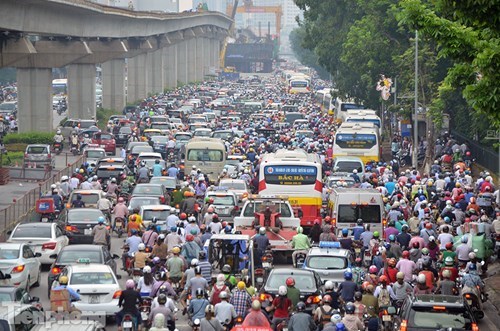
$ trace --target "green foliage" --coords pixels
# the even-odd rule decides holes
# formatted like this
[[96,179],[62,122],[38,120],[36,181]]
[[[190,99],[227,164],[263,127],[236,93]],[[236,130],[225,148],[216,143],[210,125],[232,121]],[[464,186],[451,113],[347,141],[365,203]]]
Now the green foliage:
[[301,46],[306,42],[306,29],[302,26],[297,28],[296,28],[290,33],[289,38],[292,50],[299,61],[304,65],[315,69],[321,78],[327,79],[329,75],[325,68],[318,64],[318,56],[312,51]]
[[98,122],[97,124],[98,124],[99,129],[104,130],[102,131],[106,130],[108,120],[110,116],[115,115],[122,115],[121,111],[117,111],[113,109],[98,108],[96,112],[96,118]]
[[5,154],[4,153],[1,157],[2,163],[1,161],[1,166],[12,166],[16,164],[17,163],[18,165],[23,163],[24,157],[24,151],[20,151],[22,152],[9,152]]
[[44,132],[28,132],[26,133],[11,133],[5,136],[4,141],[6,145],[19,143],[28,144],[51,144],[53,140],[54,133]]

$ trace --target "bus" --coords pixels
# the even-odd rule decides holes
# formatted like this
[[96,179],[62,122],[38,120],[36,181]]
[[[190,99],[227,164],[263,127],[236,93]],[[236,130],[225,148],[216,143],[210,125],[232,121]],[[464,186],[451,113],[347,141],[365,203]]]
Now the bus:
[[67,94],[67,79],[54,79],[52,82],[52,91],[53,95],[62,95],[66,96]]
[[289,83],[288,88],[288,93],[291,94],[298,94],[309,93],[310,91],[310,84],[308,80],[301,78],[292,78]]
[[334,103],[332,102],[331,89],[326,88],[328,89],[318,90],[315,95],[315,101],[320,105],[322,113],[323,112],[328,112],[329,116],[334,114]]
[[301,226],[308,228],[312,227],[315,219],[321,218],[320,214],[322,205],[322,162],[317,154],[308,153],[302,149],[289,150],[281,149],[273,153],[265,154],[261,160],[259,175],[259,194],[266,196],[284,195],[289,197],[289,202],[293,207],[297,217],[301,219]]
[[211,183],[215,183],[218,179],[219,174],[223,171],[227,156],[225,144],[221,139],[204,137],[190,139],[184,147],[185,169],[191,169],[195,166],[208,176],[207,180]]
[[379,136],[383,135],[382,134],[382,125],[380,117],[376,115],[376,111],[374,110],[362,109],[364,110],[348,110],[347,113],[346,117],[345,122],[350,122],[373,123],[379,130]]
[[374,161],[378,162],[380,159],[380,148],[379,129],[372,123],[348,122],[350,123],[344,122],[335,133],[335,136],[333,148],[333,157],[346,156],[353,156],[358,157],[366,164],[367,162]]
[[366,108],[362,105],[357,103],[352,100],[350,100],[344,101],[339,98],[335,99],[333,110],[334,108],[334,118],[339,122],[344,122],[347,115],[347,111],[349,110],[356,109],[362,109]]

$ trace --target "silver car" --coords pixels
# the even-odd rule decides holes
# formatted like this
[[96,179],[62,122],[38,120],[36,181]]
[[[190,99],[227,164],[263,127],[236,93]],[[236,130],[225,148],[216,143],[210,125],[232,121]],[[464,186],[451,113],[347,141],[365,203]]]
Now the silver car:
[[308,253],[303,268],[309,270],[315,270],[320,277],[323,283],[327,281],[332,281],[340,284],[344,279],[344,272],[351,267],[350,265],[351,255],[350,251],[345,249],[340,248],[340,243],[336,242],[320,242],[319,247],[312,247]]
[[55,155],[52,155],[51,147],[47,144],[31,144],[26,147],[24,158],[24,167],[40,167],[42,168],[46,166],[51,166],[53,169],[55,166]]

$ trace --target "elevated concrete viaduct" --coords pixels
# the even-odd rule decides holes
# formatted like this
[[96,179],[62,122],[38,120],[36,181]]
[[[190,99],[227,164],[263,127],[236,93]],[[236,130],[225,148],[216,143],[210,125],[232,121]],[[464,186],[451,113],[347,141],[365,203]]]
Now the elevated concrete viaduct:
[[162,92],[166,88],[176,87],[178,83],[186,83],[203,80],[206,75],[218,69],[218,60],[221,44],[227,35],[231,22],[230,18],[218,12],[163,14],[147,12],[138,12],[103,6],[83,0],[1,0],[0,5],[0,67],[17,67],[19,131],[23,132],[32,131],[52,131],[52,68],[66,67],[68,75],[68,118],[89,119],[96,115],[96,98],[95,91],[96,64],[102,64],[103,107],[121,110],[126,104],[144,98],[150,93]]

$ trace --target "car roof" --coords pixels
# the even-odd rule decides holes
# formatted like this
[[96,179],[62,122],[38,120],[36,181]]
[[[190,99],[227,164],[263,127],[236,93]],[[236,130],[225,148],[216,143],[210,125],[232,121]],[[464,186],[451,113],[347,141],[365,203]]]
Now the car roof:
[[102,249],[100,245],[82,244],[78,244],[76,245],[69,245],[65,246],[60,250],[63,251],[75,251],[90,250],[101,251]]
[[348,257],[349,255],[349,250],[338,248],[329,248],[311,247],[308,253],[308,257],[313,255],[326,256],[324,255],[343,257]]
[[33,227],[38,228],[51,227],[51,229],[54,224],[55,226],[55,223],[37,223],[30,222],[26,223],[22,223],[18,224],[18,227]]
[[103,264],[91,263],[85,264],[87,263],[80,263],[82,264],[70,265],[65,268],[71,269],[71,272],[74,273],[78,272],[79,273],[84,273],[103,272],[109,272],[113,274],[112,268],[107,265]]
[[273,274],[278,274],[297,275],[304,275],[309,274],[314,275],[314,271],[310,270],[293,268],[281,268],[277,269],[272,269],[271,272]]
[[145,210],[169,210],[169,211],[174,209],[173,207],[165,205],[144,205],[140,207],[142,208],[140,209]]
[[75,189],[77,190],[73,190],[72,193],[76,193],[85,195],[88,194],[96,194],[103,193],[103,191],[102,190],[92,189]]
[[21,242],[12,243],[8,243],[2,242],[1,244],[0,242],[0,247],[4,249],[6,248],[9,249],[15,248],[20,249],[21,246],[26,244]]
[[448,307],[449,308],[462,308],[464,305],[464,301],[462,296],[440,295],[427,294],[425,295],[417,295],[413,297],[412,302],[412,307],[427,307],[439,305]]
[[16,292],[18,288],[19,287],[9,286],[0,286],[0,292],[5,293],[9,293]]

